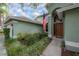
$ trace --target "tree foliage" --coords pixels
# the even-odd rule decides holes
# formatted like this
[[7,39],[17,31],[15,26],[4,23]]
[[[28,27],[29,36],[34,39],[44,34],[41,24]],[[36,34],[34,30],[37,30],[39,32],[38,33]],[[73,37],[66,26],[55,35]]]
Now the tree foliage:
[[0,14],[6,14],[7,12],[7,4],[5,3],[0,3]]

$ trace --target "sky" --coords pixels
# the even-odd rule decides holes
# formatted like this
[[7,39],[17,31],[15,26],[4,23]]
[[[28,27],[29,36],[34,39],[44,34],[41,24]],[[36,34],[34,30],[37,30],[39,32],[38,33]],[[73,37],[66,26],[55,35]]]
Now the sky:
[[36,17],[45,13],[48,13],[47,9],[45,8],[45,4],[39,4],[36,9],[31,7],[27,4],[24,4],[23,8],[22,6],[21,8],[21,4],[17,3],[10,3],[8,4],[9,8],[9,15],[16,16],[24,16],[32,20],[34,20]]

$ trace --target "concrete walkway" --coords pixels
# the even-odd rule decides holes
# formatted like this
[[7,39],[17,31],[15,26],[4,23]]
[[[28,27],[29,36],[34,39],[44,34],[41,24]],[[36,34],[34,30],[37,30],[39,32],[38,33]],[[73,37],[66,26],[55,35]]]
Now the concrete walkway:
[[53,38],[53,40],[52,41],[44,51],[42,55],[43,56],[61,56],[61,43],[63,39]]
[[2,35],[0,35],[0,56],[7,56],[6,50],[4,46],[4,36]]

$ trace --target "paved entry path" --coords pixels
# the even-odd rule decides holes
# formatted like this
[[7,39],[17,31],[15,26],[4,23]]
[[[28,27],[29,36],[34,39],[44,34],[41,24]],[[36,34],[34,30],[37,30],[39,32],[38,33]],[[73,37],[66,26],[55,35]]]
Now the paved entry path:
[[52,41],[44,51],[42,55],[43,56],[61,56],[61,43],[63,39],[52,38],[54,39]]
[[4,46],[4,36],[2,35],[0,35],[0,56],[7,56],[6,50]]

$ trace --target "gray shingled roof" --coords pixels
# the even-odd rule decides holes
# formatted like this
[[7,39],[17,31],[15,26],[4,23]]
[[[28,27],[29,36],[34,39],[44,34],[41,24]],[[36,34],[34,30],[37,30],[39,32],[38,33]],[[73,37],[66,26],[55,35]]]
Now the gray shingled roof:
[[7,20],[3,23],[7,23],[7,22],[12,20],[19,21],[32,23],[41,25],[42,23],[39,22],[34,20],[31,20],[25,17],[21,16],[22,17],[13,16],[9,16],[5,19]]

